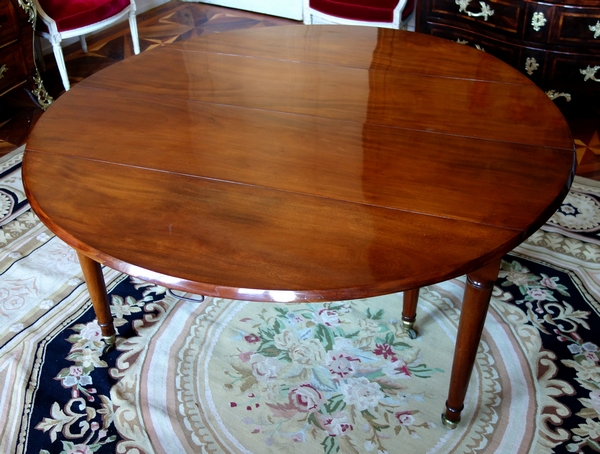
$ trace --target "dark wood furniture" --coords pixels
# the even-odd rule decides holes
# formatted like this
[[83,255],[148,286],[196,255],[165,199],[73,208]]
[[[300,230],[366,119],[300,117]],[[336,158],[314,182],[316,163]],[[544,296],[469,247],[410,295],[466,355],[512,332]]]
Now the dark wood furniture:
[[19,89],[26,89],[34,101],[44,108],[48,106],[51,101],[44,88],[40,77],[35,66],[33,44],[33,32],[32,23],[35,12],[33,5],[30,1],[23,0],[21,6],[17,0],[0,0],[0,106],[3,102],[2,98],[8,97],[11,93]]
[[215,34],[155,49],[112,66],[88,78],[57,100],[38,122],[28,142],[22,174],[29,202],[45,224],[78,252],[100,326],[107,342],[114,343],[114,330],[100,264],[182,291],[242,300],[299,302],[353,299],[406,290],[403,320],[414,322],[419,287],[468,274],[444,422],[451,427],[458,422],[501,257],[541,226],[555,211],[570,188],[576,162],[572,138],[563,116],[543,92],[512,68],[485,53],[422,34],[364,27],[294,25]]
[[416,30],[425,33],[473,46],[492,54],[513,66],[526,75],[547,93],[563,111],[574,113],[600,100],[600,3],[590,0],[486,0],[482,2],[466,0],[421,0],[417,7]]
[[32,80],[35,69],[33,58],[33,33],[31,24],[27,20],[27,16],[24,10],[19,7],[16,0],[0,0],[0,96],[4,96],[8,92],[26,84]]

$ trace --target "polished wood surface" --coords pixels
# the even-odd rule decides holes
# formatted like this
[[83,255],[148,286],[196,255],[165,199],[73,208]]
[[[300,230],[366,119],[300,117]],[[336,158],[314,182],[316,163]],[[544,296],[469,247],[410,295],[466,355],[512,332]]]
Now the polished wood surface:
[[[249,30],[209,36],[146,52],[91,76],[56,101],[40,119],[28,142],[22,174],[31,206],[52,231],[86,257],[129,274],[173,288],[208,295],[256,301],[320,301],[366,297],[407,290],[406,319],[414,318],[419,287],[468,273],[470,288],[466,293],[459,337],[446,420],[457,422],[500,258],[543,224],[557,208],[571,185],[575,163],[573,140],[563,116],[542,91],[509,66],[481,52],[424,35],[362,27],[326,26],[292,26]],[[82,265],[94,283],[94,271],[84,257]]]
[[[544,222],[567,192],[574,161],[572,141],[566,122],[541,91],[509,67],[481,53],[433,38],[395,31],[364,28],[292,26],[228,33],[225,38],[232,51],[211,50],[215,35],[151,51],[108,68],[78,84],[72,95],[61,97],[40,120],[29,141],[25,160],[24,177],[33,207],[50,227],[70,244],[114,268],[191,291],[243,299],[269,299],[269,290],[287,290],[289,300],[321,300],[374,295],[407,289],[463,274],[512,249]],[[450,77],[444,76],[444,66],[428,64],[445,54]],[[531,116],[528,105],[544,105]],[[274,43],[272,59],[263,50]],[[169,277],[138,271],[134,267],[146,269]],[[457,54],[453,63],[447,60],[449,52]],[[246,50],[256,38],[256,49]]]
[[[160,6],[138,15],[138,27],[140,35],[140,46],[143,53],[164,44],[188,40],[198,36],[205,36],[216,33],[222,34],[227,31],[274,26],[301,24],[295,21],[201,3],[193,3],[170,0]],[[94,59],[82,52],[79,42],[65,48],[66,62],[72,86],[93,74],[117,62],[132,56],[132,47],[128,39],[129,29],[125,23],[86,38],[90,47],[94,53]],[[575,116],[566,116],[576,143],[578,160],[577,175],[598,179],[600,174],[598,170],[600,160],[598,134],[598,108],[588,101],[586,110],[570,109],[575,111]],[[30,132],[43,111],[21,90],[19,94],[19,100],[14,100],[8,105],[0,105],[0,158],[26,142]],[[49,54],[46,59],[46,70],[42,72],[42,79],[50,94],[56,99],[61,95],[62,87],[53,56]],[[586,6],[594,6],[592,0],[588,0]],[[573,0],[574,4],[581,0]]]

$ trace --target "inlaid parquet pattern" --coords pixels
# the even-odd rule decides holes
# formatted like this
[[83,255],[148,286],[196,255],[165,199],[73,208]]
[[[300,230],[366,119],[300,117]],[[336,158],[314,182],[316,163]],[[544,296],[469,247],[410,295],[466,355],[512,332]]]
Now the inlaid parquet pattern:
[[[300,24],[300,22],[238,10],[197,3],[189,3],[173,0],[138,16],[138,24],[141,52],[145,51],[156,47],[206,34],[224,32],[229,30],[271,26],[286,24]],[[72,86],[94,73],[133,54],[128,25],[124,23],[88,38],[88,53],[84,54],[77,43],[65,48],[64,53],[69,76]],[[575,141],[578,159],[577,174],[600,181],[600,112],[589,117],[569,120]],[[42,112],[25,95],[13,101],[14,113],[8,120],[0,121],[0,157],[26,142],[29,132]],[[56,100],[63,92],[61,83],[51,52],[46,58],[46,68],[42,74],[46,88]]]
[[577,154],[578,164],[577,174],[583,176],[597,180],[600,180],[600,118],[595,120],[592,118],[587,121],[581,122],[584,125],[571,122]]

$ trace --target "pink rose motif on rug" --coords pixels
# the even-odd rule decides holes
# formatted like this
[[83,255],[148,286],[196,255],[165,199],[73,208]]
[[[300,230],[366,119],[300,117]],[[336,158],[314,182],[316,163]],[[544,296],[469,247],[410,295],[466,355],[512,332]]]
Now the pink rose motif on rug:
[[[429,368],[424,361],[420,350],[407,342],[409,338],[397,320],[387,319],[384,309],[373,312],[367,307],[364,317],[357,319],[348,303],[329,303],[324,305],[313,304],[276,308],[273,314],[262,311],[254,318],[245,317],[240,320],[240,326],[248,327],[235,338],[241,351],[237,358],[231,358],[225,389],[235,390],[246,399],[230,401],[230,407],[238,410],[240,424],[249,426],[250,433],[261,433],[267,446],[286,441],[304,442],[309,438],[318,440],[326,453],[337,452],[341,446],[358,444],[353,432],[360,432],[361,446],[382,451],[386,450],[382,440],[403,429],[416,434],[415,429],[436,427],[433,421],[419,420],[418,410],[412,407],[407,395],[409,384],[405,379],[426,380],[434,374],[445,371],[439,368]],[[258,415],[256,410],[264,406],[269,410]]]

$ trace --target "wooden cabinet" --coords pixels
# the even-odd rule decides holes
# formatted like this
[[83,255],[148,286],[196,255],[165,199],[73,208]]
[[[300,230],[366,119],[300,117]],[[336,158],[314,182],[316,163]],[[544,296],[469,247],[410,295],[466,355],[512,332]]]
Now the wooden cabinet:
[[483,1],[461,0],[422,0],[417,7],[416,30],[472,46],[496,56],[524,73],[550,96],[554,99],[564,112],[572,112],[600,100],[600,3],[592,0],[548,0],[543,2],[532,0],[487,0]]
[[33,45],[33,29],[28,17],[32,11],[33,5],[25,0],[21,2],[25,7],[21,7],[17,0],[0,0],[0,97],[7,97],[16,90],[25,89],[30,93],[33,99],[43,107],[49,105],[49,98],[44,89],[41,80],[38,76],[34,60]]

